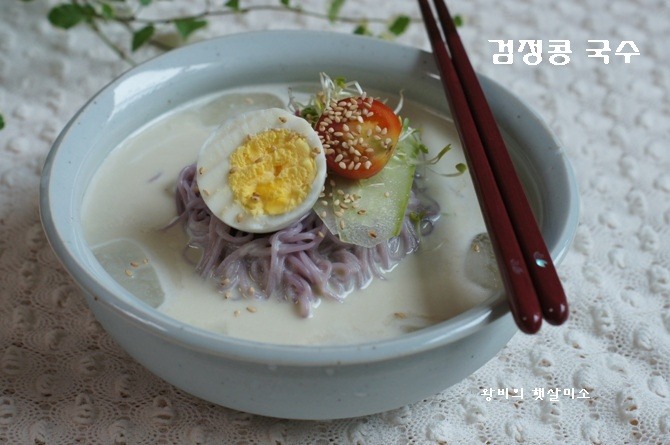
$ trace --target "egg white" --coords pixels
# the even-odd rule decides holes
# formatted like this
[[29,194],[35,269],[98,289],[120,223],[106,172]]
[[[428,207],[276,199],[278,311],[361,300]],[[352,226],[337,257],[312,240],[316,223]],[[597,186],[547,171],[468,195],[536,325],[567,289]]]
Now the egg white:
[[[220,219],[226,224],[237,229],[252,233],[266,233],[276,231],[289,226],[301,218],[310,211],[322,192],[326,177],[326,158],[319,136],[306,120],[296,116],[285,110],[277,108],[264,109],[266,110],[248,112],[225,122],[212,133],[199,152],[197,163],[197,183],[204,201],[214,216]],[[228,180],[231,168],[230,155],[246,141],[248,137],[272,129],[283,129],[293,131],[304,137],[310,147],[315,148],[315,160],[316,173],[310,189],[304,200],[292,209],[282,214],[272,215],[266,214],[250,215],[240,203],[236,201]]]

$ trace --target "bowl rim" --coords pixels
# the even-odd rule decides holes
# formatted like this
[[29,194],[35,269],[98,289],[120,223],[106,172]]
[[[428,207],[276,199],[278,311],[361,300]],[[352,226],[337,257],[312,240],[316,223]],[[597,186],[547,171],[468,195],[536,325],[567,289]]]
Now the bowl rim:
[[[88,304],[102,304],[142,329],[190,349],[232,359],[276,365],[311,366],[337,366],[381,361],[420,353],[452,343],[503,317],[511,318],[505,297],[501,291],[478,305],[442,322],[398,337],[362,343],[337,345],[291,345],[266,343],[231,337],[192,326],[172,318],[138,300],[132,303],[117,297],[116,293],[131,294],[115,282],[104,285],[97,281],[72,248],[85,242],[81,233],[78,239],[64,238],[61,226],[72,220],[73,209],[54,211],[51,186],[57,174],[54,170],[54,163],[74,125],[97,98],[111,91],[114,86],[138,73],[160,65],[178,64],[182,55],[212,46],[234,45],[242,39],[265,39],[269,41],[296,38],[312,42],[321,41],[325,38],[335,41],[363,44],[377,48],[411,54],[430,61],[424,68],[438,75],[433,62],[432,54],[417,48],[372,38],[333,32],[283,30],[279,31],[252,31],[214,38],[190,44],[153,58],[130,69],[109,83],[81,107],[64,128],[55,141],[46,158],[40,182],[39,199],[40,217],[49,243],[64,267],[90,298]],[[560,243],[552,249],[552,255],[557,263],[564,257],[575,235],[578,218],[579,199],[574,172],[567,158],[562,155],[561,167],[568,183],[569,211],[561,228]],[[485,82],[489,82],[505,92],[523,108],[559,150],[562,145],[537,112],[519,98],[492,80],[482,76]]]

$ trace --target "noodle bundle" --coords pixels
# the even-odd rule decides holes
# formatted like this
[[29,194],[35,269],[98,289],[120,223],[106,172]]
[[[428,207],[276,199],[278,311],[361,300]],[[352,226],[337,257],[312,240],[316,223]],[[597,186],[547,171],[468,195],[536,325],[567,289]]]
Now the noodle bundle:
[[180,173],[176,189],[176,202],[178,218],[172,225],[181,223],[189,238],[189,246],[201,249],[202,255],[196,265],[196,270],[202,277],[216,279],[220,290],[225,293],[236,288],[244,297],[267,298],[275,296],[297,304],[302,317],[309,317],[313,306],[321,296],[341,301],[351,291],[365,287],[374,278],[384,279],[385,275],[404,258],[418,249],[421,236],[428,234],[439,214],[439,207],[433,200],[427,204],[416,196],[422,192],[414,185],[400,234],[371,248],[341,242],[337,236],[333,235],[313,210],[292,226],[270,234],[252,234],[232,228],[213,216],[200,195],[196,180],[196,164],[185,167]]

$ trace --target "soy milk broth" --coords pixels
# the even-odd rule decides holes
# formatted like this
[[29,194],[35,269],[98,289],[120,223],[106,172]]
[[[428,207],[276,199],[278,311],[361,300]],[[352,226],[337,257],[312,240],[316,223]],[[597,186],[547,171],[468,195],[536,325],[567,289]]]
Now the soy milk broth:
[[[130,285],[138,296],[148,288],[155,293],[145,300],[168,316],[201,328],[235,337],[264,342],[291,344],[342,344],[359,343],[397,336],[455,316],[490,296],[491,291],[465,278],[464,260],[471,249],[471,239],[485,230],[469,174],[452,177],[429,175],[429,188],[442,207],[443,214],[432,234],[426,238],[419,253],[409,256],[382,280],[376,279],[366,288],[349,294],[342,303],[323,298],[310,319],[301,318],[293,304],[276,300],[227,299],[216,289],[213,280],[205,280],[195,273],[193,264],[186,260],[184,253],[188,240],[180,226],[167,230],[160,230],[176,217],[174,193],[176,179],[180,170],[197,159],[198,150],[213,129],[229,116],[255,107],[259,109],[285,105],[287,94],[287,85],[274,85],[237,90],[218,97],[209,97],[177,109],[144,126],[115,149],[101,165],[85,196],[82,218],[86,238],[98,256],[114,244],[132,247],[101,261],[108,272],[122,284]],[[453,148],[434,169],[444,172],[453,172],[455,163],[465,162],[454,125],[442,116],[406,99],[400,114],[409,118],[414,127],[421,129],[424,144],[437,152],[449,142]],[[388,103],[393,107],[398,99],[390,98]]]

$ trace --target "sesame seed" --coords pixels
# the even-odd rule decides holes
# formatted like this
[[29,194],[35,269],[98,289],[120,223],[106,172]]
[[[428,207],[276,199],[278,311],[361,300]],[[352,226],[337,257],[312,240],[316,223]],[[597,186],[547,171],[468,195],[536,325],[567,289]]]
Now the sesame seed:
[[357,211],[357,214],[360,215],[364,215],[366,214],[366,210],[365,209],[361,209]]
[[368,234],[371,238],[376,239],[377,237],[376,231],[372,230],[371,229],[368,233]]
[[226,291],[224,294],[224,298],[226,299],[230,299],[232,296],[232,292],[230,291]]
[[256,308],[252,306],[248,306],[247,308],[246,306],[246,310],[251,313],[256,313],[257,311],[257,309]]
[[234,316],[237,317],[239,316],[241,312],[239,310],[235,310],[234,312]]
[[367,170],[369,170],[370,169],[372,165],[371,161],[366,161],[364,164],[364,168]]
[[133,276],[133,272],[131,270],[127,269],[126,268],[125,273],[128,277],[132,277]]
[[403,319],[407,318],[407,314],[403,312],[396,312],[393,314],[395,318],[399,319]]
[[318,231],[317,234],[320,238],[325,238],[325,236],[324,232],[320,231]]
[[132,261],[129,263],[131,267],[135,267],[133,268],[139,267],[139,263],[135,262],[136,261]]
[[346,225],[345,221],[344,220],[340,220],[339,224],[340,228],[340,229],[344,229]]
[[341,153],[337,155],[334,160],[335,163],[339,163],[343,158],[343,156]]
[[245,216],[241,213],[239,213],[238,215],[237,213],[236,220],[238,223],[242,221],[244,217]]
[[339,162],[338,166],[342,169],[343,169],[343,170],[347,168],[347,166],[345,162]]
[[387,190],[384,194],[384,196],[388,198],[390,195],[390,194]]
[[328,213],[324,210],[325,211],[322,211],[320,215],[322,218],[326,218],[327,214]]
[[230,279],[229,278],[225,278],[221,280],[221,284],[224,285],[226,285],[230,283]]
[[199,167],[198,171],[200,175],[203,175],[205,170],[204,167]]
[[341,210],[338,210],[333,213],[338,217],[342,217],[344,214],[345,213]]

